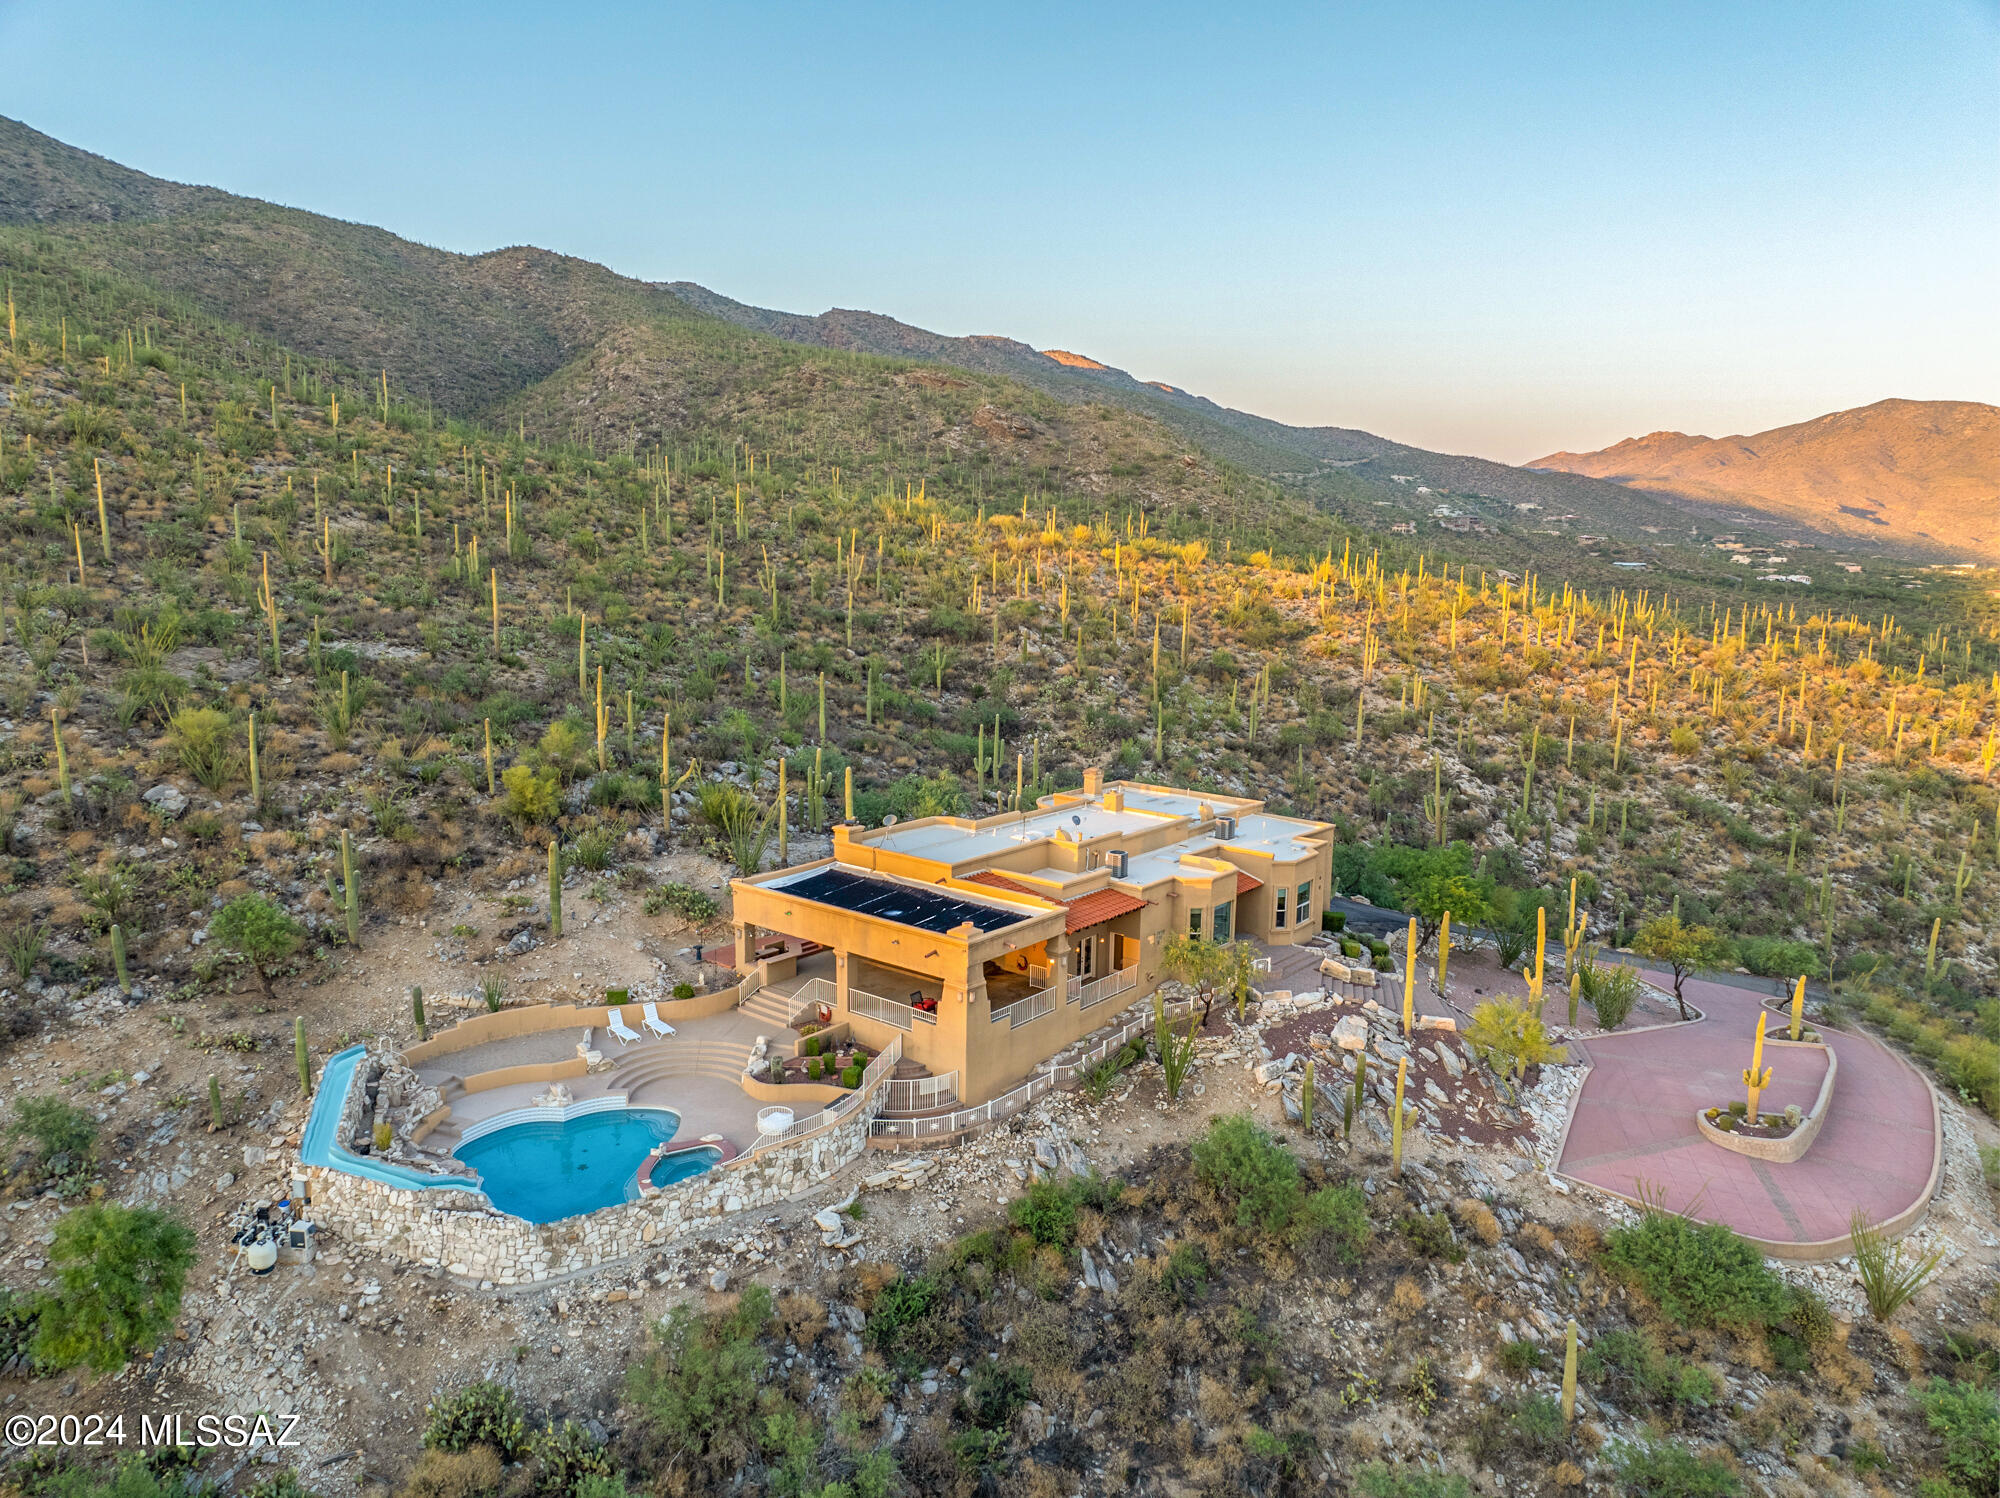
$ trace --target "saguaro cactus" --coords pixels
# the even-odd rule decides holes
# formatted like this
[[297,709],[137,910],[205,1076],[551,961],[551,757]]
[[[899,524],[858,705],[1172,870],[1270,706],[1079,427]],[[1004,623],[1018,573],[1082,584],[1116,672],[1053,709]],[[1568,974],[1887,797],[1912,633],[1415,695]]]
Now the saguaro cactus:
[[552,938],[560,938],[562,934],[562,903],[561,870],[557,843],[552,838],[548,845],[548,882],[549,924]]
[[121,992],[130,994],[130,985],[127,972],[126,944],[122,925],[114,923],[110,929],[110,941],[116,979]]
[[1438,995],[1442,999],[1447,991],[1448,964],[1450,952],[1450,914],[1448,910],[1443,913],[1438,940],[1436,978]]
[[341,853],[344,888],[344,908],[347,939],[350,946],[358,948],[360,927],[358,901],[358,883],[352,855],[351,841],[348,833],[344,828],[341,835]]
[[302,1017],[295,1017],[294,1032],[294,1043],[295,1059],[302,1095],[310,1097],[312,1090],[312,1078],[309,1052],[304,1021]]
[[1789,1038],[1796,1042],[1802,1038],[1802,1018],[1806,981],[1805,975],[1801,974],[1797,980],[1791,1003],[1789,1031]]
[[1573,1317],[1567,1321],[1565,1359],[1563,1376],[1562,1409],[1566,1423],[1573,1422],[1575,1413],[1576,1391],[1578,1364],[1578,1325]]
[[413,985],[411,989],[412,1014],[420,1042],[428,1039],[428,1029],[421,987]]
[[1313,1059],[1309,1058],[1304,1062],[1301,1098],[1301,1122],[1304,1129],[1310,1133],[1312,1126],[1314,1095],[1316,1086],[1315,1063]]
[[1408,1064],[1407,1057],[1399,1058],[1394,1097],[1394,1115],[1392,1121],[1392,1167],[1395,1174],[1400,1175],[1403,1167],[1404,1101]]
[[1367,1054],[1364,1050],[1356,1053],[1357,1066],[1353,1086],[1344,1104],[1343,1123],[1343,1139],[1351,1139],[1353,1130],[1360,1118],[1365,1104],[1365,1095],[1367,1064]]
[[248,739],[249,771],[253,805],[261,807],[262,803],[259,756],[257,748],[256,720],[254,712],[249,715],[248,724]]
[[1756,1015],[1756,1032],[1751,1066],[1742,1072],[1741,1077],[1747,1088],[1747,1121],[1754,1126],[1758,1122],[1760,1093],[1771,1083],[1772,1070],[1762,1064],[1762,1052],[1765,1038],[1764,1017],[1761,1008]]
[[208,1078],[208,1094],[211,1116],[211,1131],[221,1131],[225,1126],[222,1096],[218,1077],[212,1073]]

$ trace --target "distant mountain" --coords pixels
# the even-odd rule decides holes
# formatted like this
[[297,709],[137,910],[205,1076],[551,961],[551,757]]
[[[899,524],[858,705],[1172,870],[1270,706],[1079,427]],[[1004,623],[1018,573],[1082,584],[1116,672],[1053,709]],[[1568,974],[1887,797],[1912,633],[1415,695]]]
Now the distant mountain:
[[[1474,457],[1433,453],[1350,428],[1295,427],[1223,406],[1165,382],[1142,380],[1078,351],[1041,350],[1006,336],[943,336],[874,312],[841,309],[810,316],[750,306],[688,282],[644,283],[590,262],[527,246],[465,256],[414,243],[382,229],[146,175],[58,141],[16,121],[0,119],[0,264],[93,272],[140,281],[306,356],[386,376],[449,414],[624,447],[666,440],[698,411],[761,420],[795,400],[794,381],[764,342],[947,365],[997,383],[977,398],[1014,411],[1031,391],[1069,407],[1114,406],[1141,420],[1119,434],[1141,448],[1116,459],[1087,440],[1072,447],[1104,468],[1095,484],[1142,487],[1139,472],[1187,444],[1239,474],[1231,493],[1251,505],[1268,485],[1368,528],[1423,534],[1450,527],[1462,554],[1518,565],[1565,543],[1605,557],[1648,556],[1689,526],[1689,516],[1662,497],[1581,474],[1532,471]],[[896,433],[896,440],[942,440],[947,428]],[[886,390],[894,369],[850,371]],[[1048,478],[1064,466],[1043,455]]]
[[1754,434],[1719,438],[1665,431],[1623,441],[1594,453],[1553,453],[1529,466],[1581,474],[1684,500],[1742,506],[1894,550],[2000,560],[2000,407],[1970,402],[1889,400]]

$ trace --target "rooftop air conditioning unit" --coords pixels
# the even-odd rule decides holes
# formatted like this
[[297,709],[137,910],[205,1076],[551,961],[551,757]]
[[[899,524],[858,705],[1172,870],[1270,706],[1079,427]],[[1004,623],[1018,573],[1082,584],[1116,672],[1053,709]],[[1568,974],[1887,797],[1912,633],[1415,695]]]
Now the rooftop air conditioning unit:
[[1225,841],[1233,839],[1236,833],[1237,825],[1236,819],[1232,817],[1220,817],[1217,822],[1217,834],[1220,839]]
[[1123,880],[1127,877],[1128,865],[1128,853],[1124,850],[1109,850],[1108,855],[1112,877]]

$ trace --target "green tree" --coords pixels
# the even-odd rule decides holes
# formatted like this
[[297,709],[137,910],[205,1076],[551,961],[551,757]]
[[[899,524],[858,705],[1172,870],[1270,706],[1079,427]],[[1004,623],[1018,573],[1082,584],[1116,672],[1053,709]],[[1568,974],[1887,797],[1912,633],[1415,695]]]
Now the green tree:
[[1235,974],[1236,960],[1228,948],[1236,944],[1221,944],[1205,938],[1182,934],[1169,937],[1161,962],[1162,970],[1167,976],[1195,989],[1203,1004],[1203,1022],[1204,1026],[1217,991],[1227,985]]
[[1334,877],[1336,887],[1379,904],[1417,916],[1420,948],[1432,945],[1447,910],[1456,925],[1468,927],[1488,921],[1494,913],[1495,885],[1491,878],[1474,872],[1471,849],[1460,842],[1441,848],[1420,848],[1388,843],[1378,844],[1336,844]]
[[1731,950],[1726,940],[1711,927],[1684,925],[1678,914],[1650,919],[1642,924],[1634,938],[1632,948],[1637,955],[1666,964],[1672,971],[1674,995],[1683,1021],[1690,1018],[1683,994],[1683,982],[1689,974],[1699,969],[1719,966],[1728,960]]
[[1476,1007],[1464,1037],[1477,1055],[1497,1071],[1506,1071],[1518,1079],[1529,1066],[1567,1060],[1565,1048],[1550,1045],[1542,1019],[1530,1004],[1502,999],[1489,1001]]
[[170,1332],[196,1252],[196,1235],[167,1214],[150,1208],[100,1204],[77,1208],[58,1220],[48,1258],[58,1287],[42,1304],[34,1347],[37,1358],[51,1367],[86,1366],[97,1372],[109,1372],[123,1365],[132,1355],[152,1349]]
[[252,965],[266,1000],[274,997],[269,972],[296,952],[304,941],[304,930],[281,907],[259,895],[242,895],[225,906],[211,924],[211,937],[224,949],[237,953]]
[[538,758],[566,785],[570,782],[584,762],[587,750],[586,736],[582,726],[568,718],[554,721],[542,736],[537,747]]

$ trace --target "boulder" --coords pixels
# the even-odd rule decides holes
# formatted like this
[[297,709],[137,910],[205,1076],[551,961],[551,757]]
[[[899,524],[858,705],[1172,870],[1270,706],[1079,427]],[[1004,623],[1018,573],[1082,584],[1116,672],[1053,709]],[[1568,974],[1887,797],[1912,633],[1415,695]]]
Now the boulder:
[[167,820],[177,819],[187,810],[189,803],[187,796],[172,784],[162,783],[147,790],[140,798]]

